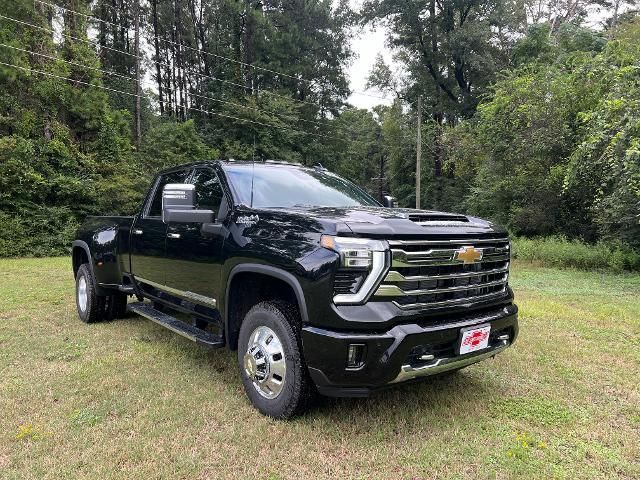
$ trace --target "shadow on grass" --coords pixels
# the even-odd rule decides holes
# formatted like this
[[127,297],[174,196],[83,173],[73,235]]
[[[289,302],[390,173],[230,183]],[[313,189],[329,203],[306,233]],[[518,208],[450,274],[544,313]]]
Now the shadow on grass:
[[[424,427],[426,421],[434,428],[439,425],[446,426],[447,418],[462,418],[486,414],[486,407],[493,402],[499,389],[495,379],[490,376],[482,375],[470,368],[388,388],[374,393],[368,398],[332,398],[319,395],[315,396],[307,413],[293,421],[312,425],[325,435],[336,435],[338,431],[356,433],[363,431],[389,433],[401,428],[405,435]],[[238,387],[234,391],[243,391],[236,360],[237,351],[219,350],[207,353],[208,368],[215,377],[214,381],[221,381]]]
[[[495,378],[483,374],[473,366],[466,369],[388,388],[375,393],[368,398],[331,398],[317,395],[308,412],[297,420],[304,423],[312,422],[316,427],[320,427],[329,435],[337,429],[345,431],[361,428],[353,425],[373,426],[378,429],[387,430],[400,426],[410,434],[413,425],[424,425],[425,421],[434,423],[446,422],[446,418],[482,415],[486,405],[493,402],[499,387]],[[149,335],[149,341],[164,342],[182,358],[180,362],[205,369],[211,382],[222,382],[236,392],[243,390],[237,363],[237,352],[226,349],[207,350],[157,325]],[[147,321],[133,314],[123,321]]]
[[368,398],[333,398],[321,397],[317,400],[315,410],[308,414],[316,418],[321,416],[334,425],[346,425],[359,421],[381,421],[387,424],[401,424],[405,426],[419,423],[426,418],[443,419],[453,415],[461,417],[474,414],[478,410],[478,406],[492,401],[496,390],[495,380],[486,377],[482,378],[470,370],[462,370],[392,387],[375,393]]

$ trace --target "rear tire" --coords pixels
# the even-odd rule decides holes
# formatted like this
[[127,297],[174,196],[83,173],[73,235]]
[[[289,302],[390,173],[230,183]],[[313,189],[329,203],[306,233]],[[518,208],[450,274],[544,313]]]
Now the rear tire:
[[78,313],[80,320],[86,323],[93,323],[98,322],[104,319],[105,301],[106,297],[97,295],[94,280],[89,264],[85,263],[80,266],[76,275],[76,304]]
[[238,346],[238,362],[245,391],[251,402],[262,414],[278,419],[287,419],[305,412],[312,397],[313,387],[301,351],[300,330],[300,317],[297,309],[287,302],[279,301],[269,301],[257,304],[247,313],[240,328]]

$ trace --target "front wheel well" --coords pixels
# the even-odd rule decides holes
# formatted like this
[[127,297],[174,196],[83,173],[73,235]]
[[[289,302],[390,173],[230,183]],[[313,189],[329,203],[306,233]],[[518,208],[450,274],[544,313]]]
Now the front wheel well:
[[233,276],[228,288],[226,310],[227,308],[227,340],[229,347],[233,350],[237,349],[240,327],[245,316],[252,307],[260,302],[278,300],[284,301],[294,306],[299,311],[298,299],[292,286],[284,280],[268,274],[253,272],[242,272]]

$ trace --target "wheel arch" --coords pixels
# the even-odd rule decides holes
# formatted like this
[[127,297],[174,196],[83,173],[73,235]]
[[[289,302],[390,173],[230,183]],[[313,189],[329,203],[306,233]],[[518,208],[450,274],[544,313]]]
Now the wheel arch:
[[79,240],[74,240],[72,243],[72,264],[74,279],[77,274],[78,270],[83,263],[88,263],[95,280],[95,274],[93,266],[92,258],[89,247],[85,241]]
[[227,346],[232,349],[236,349],[239,328],[230,328],[235,326],[230,314],[232,309],[230,301],[230,294],[232,290],[234,280],[241,274],[255,274],[265,277],[270,277],[288,286],[292,293],[296,303],[302,322],[307,324],[308,320],[308,314],[306,305],[304,292],[297,278],[292,274],[282,269],[268,265],[249,263],[236,265],[231,271],[227,279],[224,300],[224,310],[223,314],[224,322],[224,328]]
[[99,295],[106,295],[107,293],[103,287],[98,282],[89,246],[84,240],[74,240],[72,243],[72,266],[74,278],[75,279],[79,268],[84,263],[88,263],[92,276],[93,286]]

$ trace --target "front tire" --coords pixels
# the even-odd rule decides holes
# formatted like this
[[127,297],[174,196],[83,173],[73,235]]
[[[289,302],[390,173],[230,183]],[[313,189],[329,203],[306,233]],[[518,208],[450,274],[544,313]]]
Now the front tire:
[[289,303],[276,301],[258,303],[246,315],[240,329],[238,345],[238,362],[245,391],[251,402],[262,414],[279,419],[287,419],[304,412],[312,395],[312,385],[301,352],[301,346],[299,334],[300,317],[296,309]]

